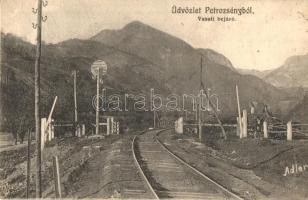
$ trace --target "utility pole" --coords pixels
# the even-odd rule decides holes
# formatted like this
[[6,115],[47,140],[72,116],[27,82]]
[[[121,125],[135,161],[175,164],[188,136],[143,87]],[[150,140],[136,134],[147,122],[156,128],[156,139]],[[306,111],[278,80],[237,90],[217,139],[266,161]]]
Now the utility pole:
[[[199,110],[198,115],[198,128],[199,136],[199,140],[201,143],[203,139],[202,134],[202,126],[201,111],[201,102],[199,103],[198,112]],[[201,96],[200,94],[200,98],[201,100]]]
[[75,69],[73,73],[74,73],[74,106],[75,116],[74,120],[75,124],[75,135],[77,135],[77,126],[78,116],[77,112],[78,114],[77,105],[77,91],[76,87],[77,79],[77,72]]
[[99,81],[100,77],[100,68],[98,68],[97,79],[97,92],[96,107],[96,135],[100,134],[99,133],[99,86],[100,82],[99,84],[100,80]]
[[156,126],[156,117],[155,110],[153,110],[153,126],[154,130]]
[[31,159],[30,155],[31,145],[31,129],[28,129],[28,139],[27,154],[27,170],[26,179],[27,177],[26,181],[27,185],[26,194],[26,198],[29,198],[30,192],[30,178],[31,174],[30,176],[31,170]]
[[199,99],[198,112],[199,110],[198,115],[198,130],[199,136],[199,140],[201,143],[203,138],[202,135],[202,118],[201,120],[202,116],[201,110],[202,98],[202,91],[203,87],[202,74],[202,57],[201,55],[201,59],[200,74],[200,86]]
[[[2,89],[4,80],[3,82],[2,78],[3,80],[3,65],[0,65],[0,133],[1,135],[1,130],[2,132],[4,121],[3,123],[4,119],[3,114],[3,109],[4,101]],[[1,56],[0,57],[0,63],[2,63]]]
[[41,49],[41,43],[42,21],[42,0],[38,0],[37,21],[37,43],[36,48],[35,69],[35,122],[36,144],[37,153],[36,162],[36,198],[41,198],[42,196],[41,178],[41,142],[40,121],[40,71]]
[[[209,106],[210,106],[219,125],[221,129],[223,138],[225,139],[227,138],[226,133],[224,129],[223,125],[220,119],[219,120],[218,112],[217,114],[216,109],[212,103],[210,99],[209,95],[206,90],[202,80],[202,56],[201,59],[201,74],[200,72],[201,86],[202,90],[200,90],[202,94],[205,94],[207,99],[208,99]],[[205,91],[205,93],[202,92]],[[200,99],[201,101],[201,98]]]
[[[3,127],[4,122],[3,109],[4,101],[2,89],[3,85],[2,74],[2,67],[4,66],[0,65],[0,134],[1,134]],[[0,61],[1,63],[1,59]]]
[[[100,60],[96,60],[91,66],[91,72],[96,76],[97,80],[97,86],[96,103],[96,135],[100,134],[99,133],[99,102],[100,98],[99,94],[100,82],[100,72],[102,76],[102,84],[103,82],[103,76],[106,75],[107,71],[107,65],[104,61]],[[100,71],[101,70],[103,71]]]

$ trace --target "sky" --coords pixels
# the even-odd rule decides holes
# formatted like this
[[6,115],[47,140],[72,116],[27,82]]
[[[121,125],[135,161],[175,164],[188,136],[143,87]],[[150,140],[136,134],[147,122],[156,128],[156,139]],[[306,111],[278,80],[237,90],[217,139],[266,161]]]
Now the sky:
[[[308,18],[308,0],[220,0],[214,1],[200,0],[87,0],[49,0],[47,7],[43,7],[43,15],[47,17],[47,21],[43,23],[43,40],[50,44],[73,38],[87,39],[104,29],[120,29],[131,21],[140,21],[144,23],[182,39],[194,47],[199,48],[210,48],[226,56],[236,68],[254,69],[263,70],[276,68],[282,65],[287,58],[294,55],[308,54],[308,21],[304,18]],[[1,30],[6,33],[13,33],[34,44],[37,31],[32,28],[32,23],[36,21],[36,16],[32,12],[32,8],[36,8],[37,0],[1,0]],[[224,8],[252,7],[254,15],[247,15],[199,14],[174,14],[170,11],[174,5],[178,7],[209,7]],[[229,22],[206,22],[198,21],[198,16],[207,17],[223,17],[234,16],[237,21]]]

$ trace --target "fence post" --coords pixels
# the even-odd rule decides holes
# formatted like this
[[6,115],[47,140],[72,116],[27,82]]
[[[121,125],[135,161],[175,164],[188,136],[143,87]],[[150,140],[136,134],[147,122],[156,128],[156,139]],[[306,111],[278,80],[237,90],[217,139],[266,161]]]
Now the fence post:
[[117,129],[117,134],[120,134],[119,130],[120,132],[120,125],[119,127],[120,123],[119,125],[120,122],[117,122],[117,127],[116,131]]
[[50,141],[52,140],[52,127],[51,122],[48,126],[48,134],[47,138],[48,136],[47,140]]
[[251,106],[251,111],[250,109],[252,116],[255,112],[255,110],[254,106]]
[[[54,125],[52,122],[51,127],[51,139],[54,139],[54,128],[55,130]],[[50,120],[53,122],[54,122],[54,119]]]
[[183,134],[183,117],[180,117],[178,120],[178,130],[180,134]]
[[110,125],[110,117],[107,117],[107,123],[106,121],[107,125],[107,135],[110,135],[110,128],[111,130]]
[[292,123],[290,120],[287,124],[287,139],[288,141],[292,141]]
[[59,167],[58,158],[59,157],[55,156],[53,158],[53,170],[54,178],[55,188],[56,198],[62,198],[61,191],[61,183],[60,178]]
[[85,124],[82,124],[82,136],[86,135],[85,134]]
[[268,138],[268,126],[267,121],[264,121],[263,124],[263,128],[264,138]]
[[246,138],[247,136],[247,131],[248,127],[247,124],[247,111],[245,108],[243,111],[243,137]]
[[47,119],[45,118],[41,118],[41,150],[43,150],[45,145],[45,132]]
[[111,127],[111,134],[114,134],[115,133],[114,124],[114,117],[111,117],[110,121]]
[[240,128],[239,117],[237,117],[237,126],[236,135],[240,137]]
[[243,134],[243,129],[242,131],[243,127],[242,123],[241,110],[240,106],[239,97],[238,87],[236,84],[236,92],[237,100],[238,110],[239,120],[240,134],[240,138],[242,138]]

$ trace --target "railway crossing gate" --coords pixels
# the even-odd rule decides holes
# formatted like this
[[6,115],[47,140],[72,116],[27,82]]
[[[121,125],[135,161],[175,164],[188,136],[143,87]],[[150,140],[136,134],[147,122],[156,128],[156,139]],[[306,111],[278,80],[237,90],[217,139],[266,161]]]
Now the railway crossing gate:
[[75,131],[73,130],[75,126],[75,124],[74,123],[56,122],[52,118],[49,123],[47,118],[41,118],[41,132],[42,136],[41,138],[41,142],[42,150],[44,147],[46,142],[49,141],[50,141],[55,138],[55,128],[58,127],[71,127],[72,131],[73,132],[74,132],[75,136],[80,137],[84,136],[85,134],[85,124],[78,124],[76,125],[76,129]]
[[[105,122],[100,122],[99,124],[100,128],[101,126],[104,127],[103,132],[101,130],[99,134],[105,135],[118,134],[120,133],[120,125],[119,121],[115,120],[113,116],[102,116],[102,118],[103,118]],[[95,124],[91,124],[95,127],[97,126]]]

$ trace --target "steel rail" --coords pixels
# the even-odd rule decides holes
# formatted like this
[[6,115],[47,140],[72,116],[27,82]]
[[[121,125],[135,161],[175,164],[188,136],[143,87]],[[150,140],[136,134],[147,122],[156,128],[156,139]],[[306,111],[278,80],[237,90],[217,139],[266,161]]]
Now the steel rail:
[[243,198],[229,190],[225,187],[212,179],[194,167],[189,164],[181,158],[172,152],[159,140],[157,136],[159,132],[157,133],[155,138],[158,143],[173,157],[179,161],[183,164],[188,167],[201,176],[215,185],[228,194],[232,196],[237,199],[242,200],[244,200],[244,198]]
[[134,160],[136,165],[139,170],[139,171],[147,185],[151,192],[155,198],[156,199],[160,199],[153,188],[148,179],[144,173],[139,162],[138,162],[135,152],[135,143],[136,139],[138,136],[139,135],[135,135],[132,142],[132,151]]

